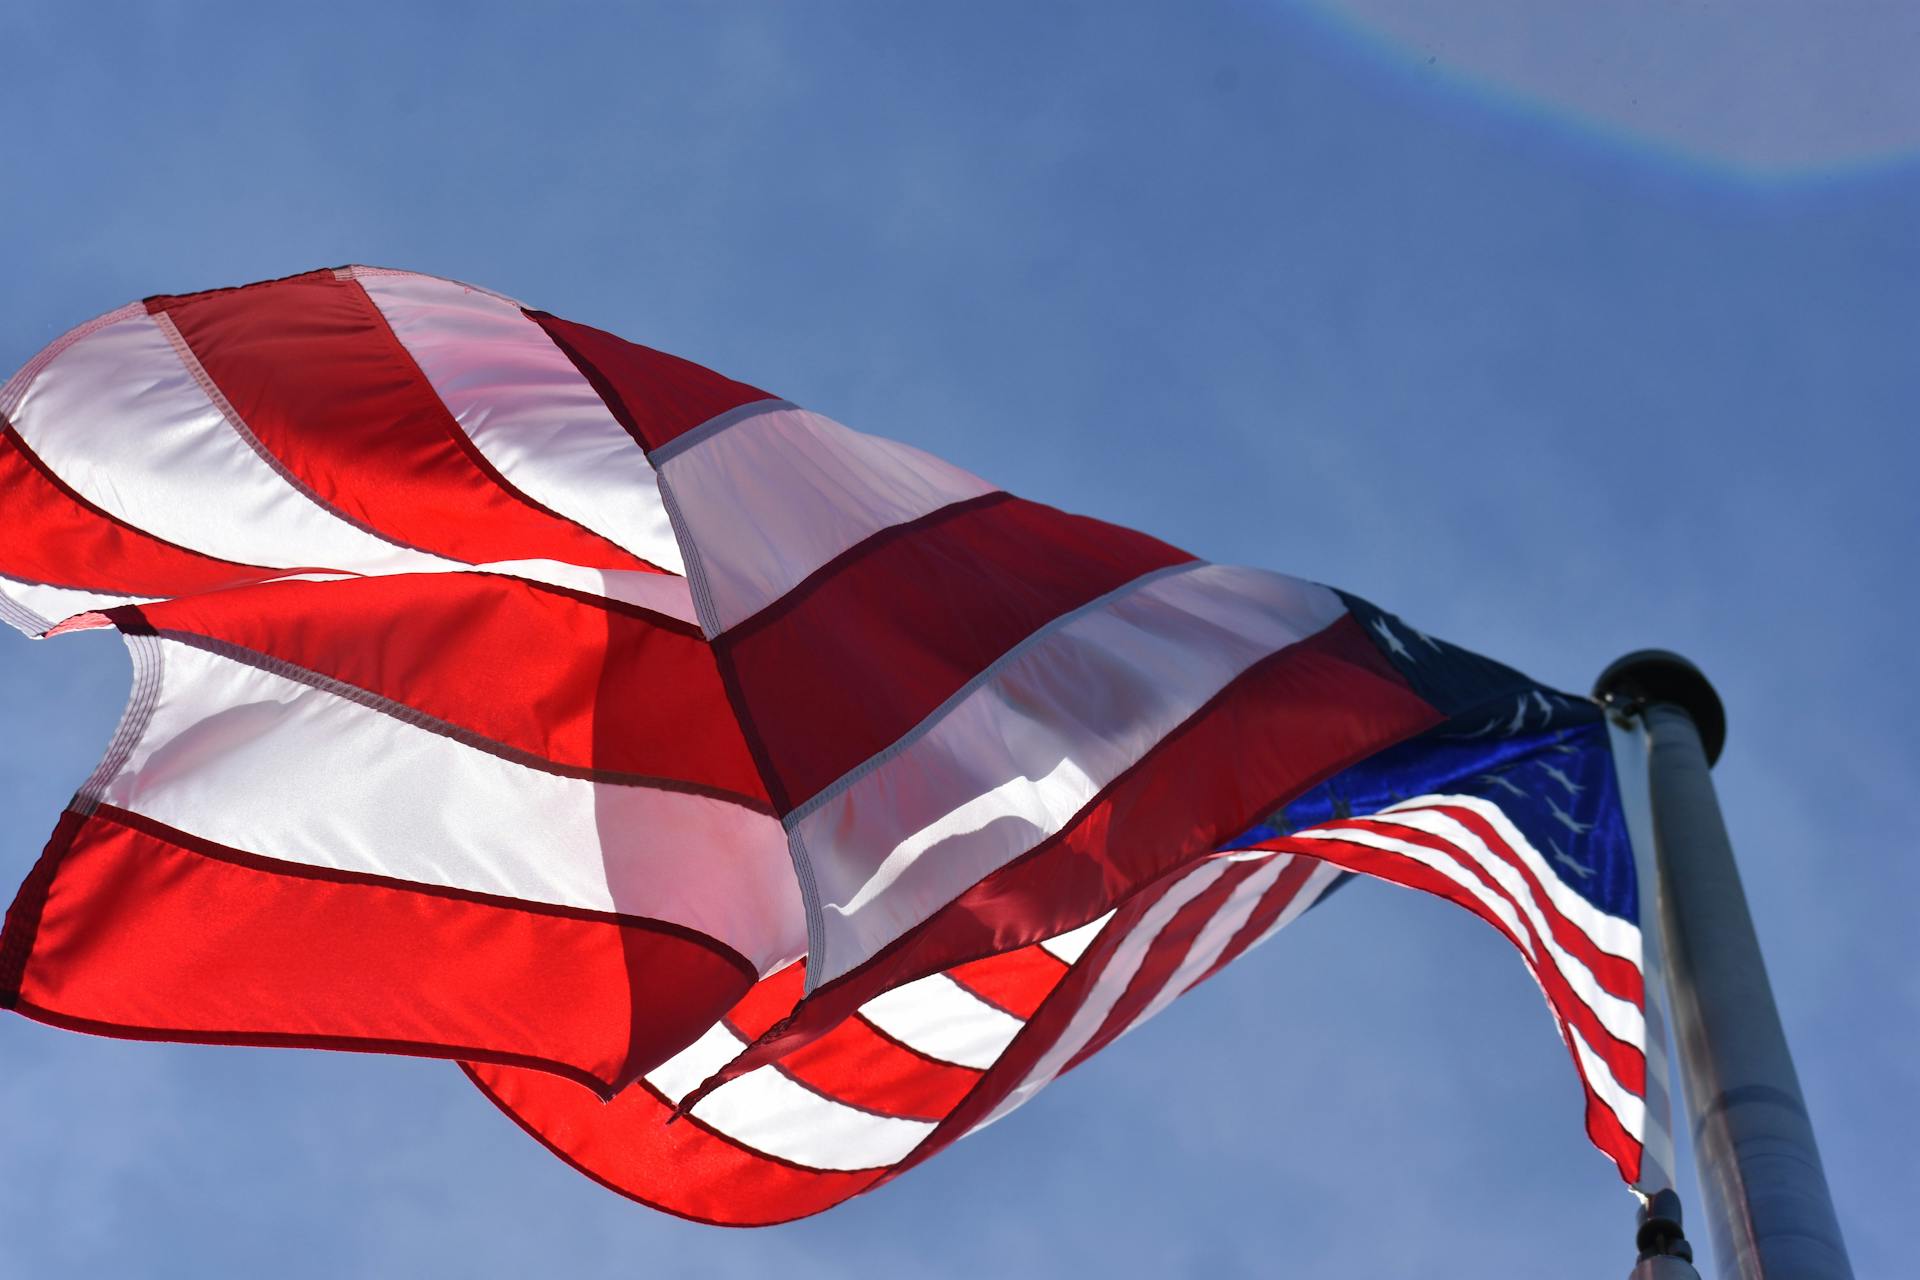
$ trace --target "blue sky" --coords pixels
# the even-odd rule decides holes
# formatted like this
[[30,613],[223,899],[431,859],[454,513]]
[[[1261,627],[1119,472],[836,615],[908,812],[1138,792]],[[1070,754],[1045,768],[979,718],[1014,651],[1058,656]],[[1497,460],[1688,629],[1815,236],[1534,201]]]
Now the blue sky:
[[[1920,686],[1911,675],[1920,391],[1920,94],[1910,76],[1916,21],[1887,5],[1757,6],[1736,30],[1697,7],[1472,3],[1438,9],[1370,0],[1355,5],[445,6],[10,5],[0,14],[4,269],[0,365],[11,370],[67,326],[130,299],[359,260],[470,279],[709,364],[860,427],[928,447],[1025,495],[1142,527],[1213,559],[1275,567],[1359,591],[1421,626],[1579,691],[1621,651],[1664,644],[1699,660],[1730,704],[1731,739],[1717,778],[1858,1271],[1897,1274],[1920,1181],[1920,970],[1905,947],[1920,893],[1906,803],[1920,765]],[[737,1234],[687,1225],[616,1199],[540,1152],[444,1064],[331,1054],[122,1044],[0,1019],[0,1270],[19,1275],[903,1275],[1624,1275],[1631,1261],[1631,1201],[1580,1131],[1579,1089],[1538,994],[1504,941],[1454,907],[1383,886],[1357,886],[1020,1112],[879,1193],[797,1226]],[[111,638],[0,645],[0,879],[16,883],[112,728],[127,664]]]

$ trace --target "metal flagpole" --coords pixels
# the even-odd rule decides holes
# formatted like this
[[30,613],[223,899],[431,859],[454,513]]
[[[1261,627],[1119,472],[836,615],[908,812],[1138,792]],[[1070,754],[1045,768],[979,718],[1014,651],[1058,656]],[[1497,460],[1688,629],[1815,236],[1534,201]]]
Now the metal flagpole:
[[[1709,772],[1726,738],[1725,710],[1710,683],[1691,663],[1675,654],[1648,649],[1619,658],[1599,677],[1594,690],[1616,716],[1638,717],[1648,735],[1652,816],[1660,879],[1661,916],[1676,1042],[1683,1068],[1686,1108],[1721,1280],[1852,1277],[1803,1097],[1776,1008]],[[1671,1276],[1684,1258],[1677,1199],[1658,1196],[1641,1214],[1642,1276]]]

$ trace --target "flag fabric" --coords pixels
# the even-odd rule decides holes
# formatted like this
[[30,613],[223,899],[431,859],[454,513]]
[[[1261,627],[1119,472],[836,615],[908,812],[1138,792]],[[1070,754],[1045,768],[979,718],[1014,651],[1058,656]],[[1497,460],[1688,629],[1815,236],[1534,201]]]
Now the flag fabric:
[[700,1221],[757,1225],[812,1213],[886,1182],[1008,1111],[1294,920],[1357,872],[1428,891],[1470,909],[1511,940],[1543,990],[1585,1092],[1588,1135],[1643,1195],[1672,1186],[1658,956],[1639,939],[1639,848],[1626,829],[1636,740],[1604,722],[1595,706],[1536,685],[1348,597],[1421,691],[1462,711],[1431,731],[1361,762],[1305,793],[1264,823],[1131,896],[1118,911],[1066,935],[911,982],[872,1001],[813,1043],[712,1092],[675,1125],[668,1122],[693,1089],[788,1011],[802,990],[799,965],[762,982],[701,1041],[604,1106],[542,1072],[476,1065],[467,1070],[497,1104],[564,1160],[625,1195]]
[[1588,1132],[1632,1183],[1655,1148],[1642,894],[1601,712],[1423,635],[1351,595],[1275,573],[1208,564],[1146,535],[1023,500],[911,447],[860,434],[743,383],[485,291],[413,273],[355,267],[134,304],[72,330],[0,388],[0,616],[31,636],[115,627],[134,656],[134,688],[122,723],[13,903],[0,944],[0,1002],[53,1025],[130,1037],[401,1052],[457,1059],[493,1099],[563,1158],[624,1193],[701,1220],[746,1224],[800,1217],[883,1181],[1006,1111],[1309,907],[1352,871],[1456,900],[1511,938],[1540,983],[1588,1093]]

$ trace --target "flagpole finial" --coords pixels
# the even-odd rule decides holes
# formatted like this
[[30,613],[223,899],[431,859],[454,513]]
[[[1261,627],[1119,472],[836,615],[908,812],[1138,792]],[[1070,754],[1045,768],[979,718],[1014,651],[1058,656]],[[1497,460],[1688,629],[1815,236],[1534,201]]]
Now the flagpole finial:
[[1717,762],[1725,743],[1727,726],[1724,704],[1708,679],[1690,660],[1668,650],[1646,649],[1629,653],[1611,663],[1594,683],[1594,695],[1606,703],[1646,704],[1656,702],[1672,703],[1688,713],[1699,733],[1709,766]]

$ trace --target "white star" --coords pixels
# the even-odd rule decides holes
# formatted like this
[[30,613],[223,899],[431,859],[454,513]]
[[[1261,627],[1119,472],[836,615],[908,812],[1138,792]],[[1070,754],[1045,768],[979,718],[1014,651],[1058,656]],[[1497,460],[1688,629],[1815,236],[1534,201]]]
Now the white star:
[[1507,732],[1515,733],[1524,727],[1525,718],[1529,709],[1526,695],[1521,695],[1517,701],[1516,711],[1512,720],[1507,726]]
[[1382,639],[1392,653],[1410,662],[1416,661],[1384,616],[1375,618],[1372,628]]
[[1553,713],[1553,706],[1539,690],[1535,690],[1532,695],[1545,717],[1550,720]]
[[1567,789],[1571,797],[1577,795],[1586,789],[1584,785],[1575,783],[1566,773],[1554,766],[1540,763],[1540,767],[1547,775]]
[[1572,815],[1563,810],[1552,800],[1550,796],[1545,796],[1545,801],[1553,816],[1575,834],[1583,834],[1591,830],[1594,824],[1589,823],[1585,824],[1576,821]]
[[1483,774],[1478,777],[1480,781],[1499,786],[1520,797],[1525,798],[1529,793],[1504,777],[1497,774]]
[[1585,866],[1563,851],[1556,842],[1549,839],[1549,844],[1555,860],[1568,868],[1583,879],[1591,877],[1594,873],[1593,869]]

